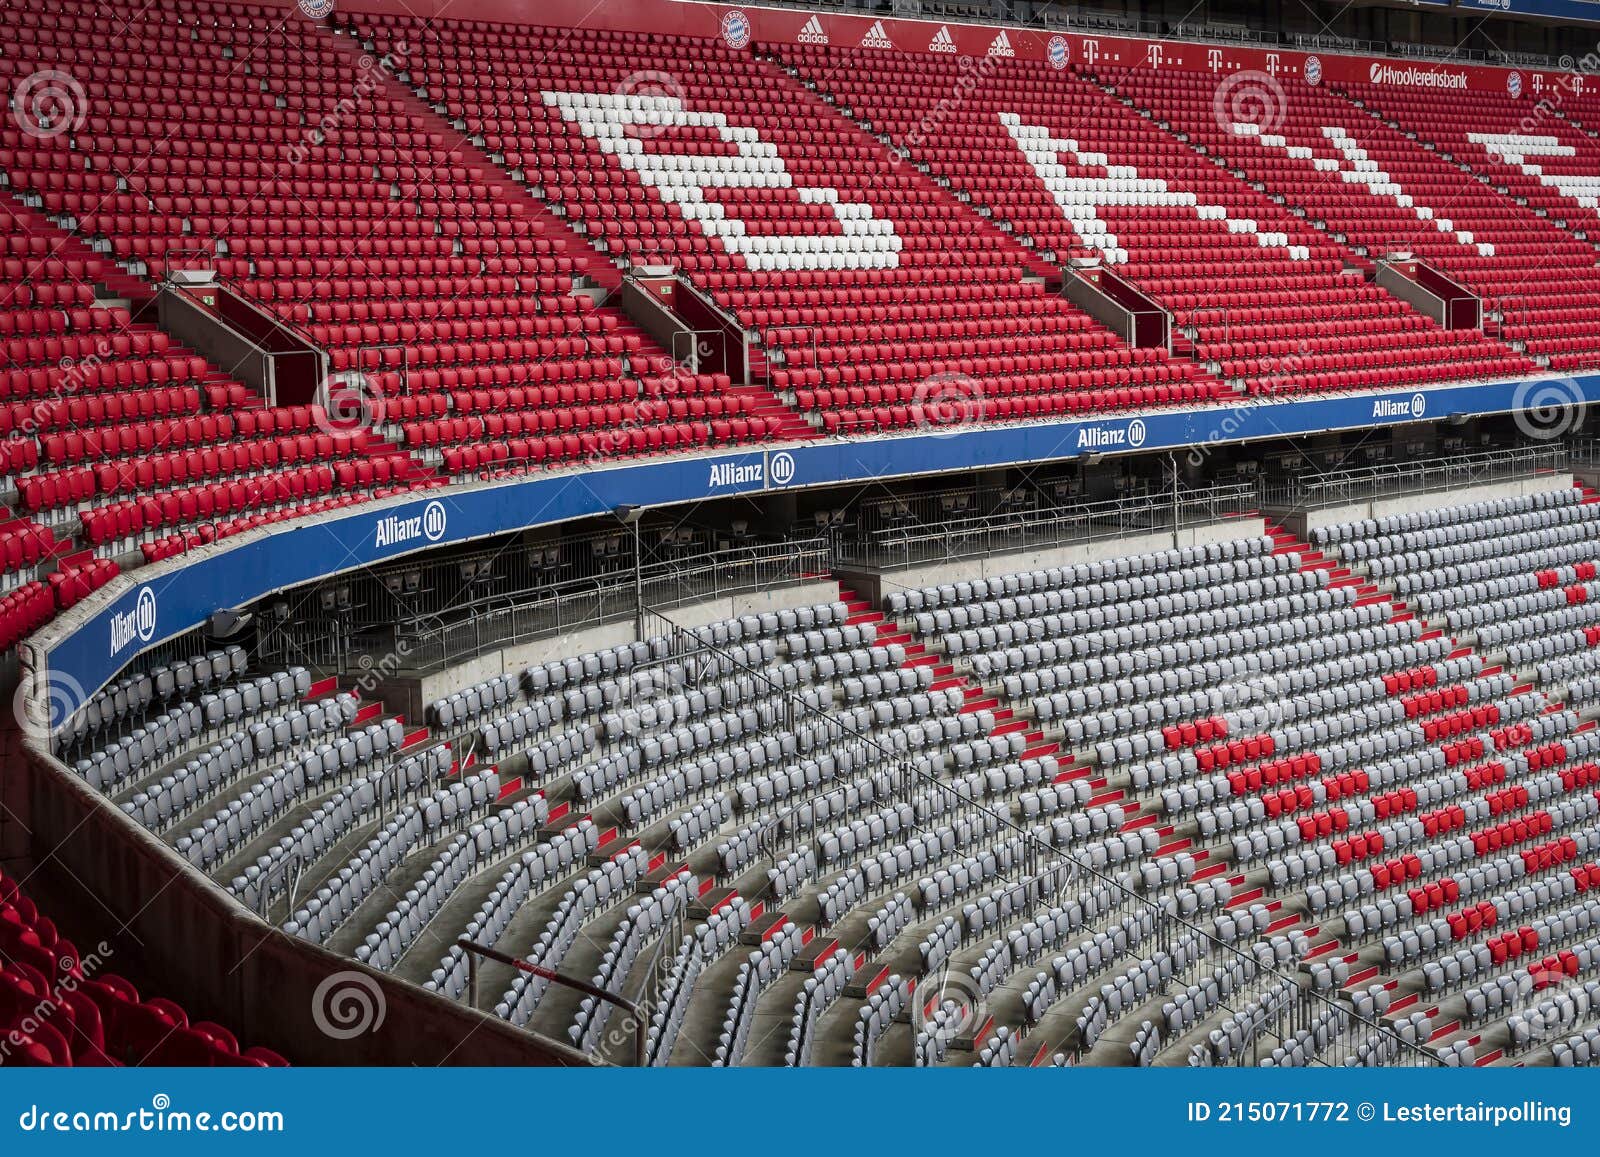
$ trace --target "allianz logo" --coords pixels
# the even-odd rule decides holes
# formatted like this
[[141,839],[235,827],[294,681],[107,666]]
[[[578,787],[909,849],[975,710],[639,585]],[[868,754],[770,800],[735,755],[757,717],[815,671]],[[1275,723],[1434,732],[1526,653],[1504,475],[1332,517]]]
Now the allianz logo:
[[709,465],[708,487],[739,486],[764,486],[770,481],[772,485],[785,486],[795,478],[796,464],[793,455],[787,452],[779,452],[770,456],[770,478],[767,470],[768,460],[762,459],[751,461],[727,462],[714,462]]
[[447,526],[447,514],[442,503],[436,500],[428,503],[421,515],[413,517],[404,517],[389,515],[380,518],[376,524],[375,547],[380,548],[389,547],[417,540],[437,541],[444,536]]
[[151,587],[145,586],[138,593],[133,609],[113,614],[110,624],[110,654],[113,658],[135,641],[148,642],[153,639],[156,627],[157,609],[155,596]]
[[1076,444],[1077,448],[1083,450],[1098,450],[1112,448],[1140,448],[1145,442],[1148,435],[1146,424],[1142,419],[1134,419],[1124,425],[1120,424],[1113,426],[1099,425],[1083,427],[1078,430]]
[[1420,419],[1426,413],[1426,397],[1419,392],[1407,399],[1383,398],[1374,400],[1372,414],[1373,419],[1404,418]]

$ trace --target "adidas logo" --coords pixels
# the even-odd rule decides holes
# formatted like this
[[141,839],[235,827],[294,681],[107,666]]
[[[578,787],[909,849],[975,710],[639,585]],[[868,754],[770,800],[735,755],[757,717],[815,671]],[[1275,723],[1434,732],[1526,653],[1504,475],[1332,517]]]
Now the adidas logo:
[[799,33],[797,38],[800,43],[825,45],[829,43],[828,37],[817,16],[813,15],[806,23]]
[[938,52],[955,53],[958,49],[946,25],[942,25],[929,44],[929,51]]
[[863,37],[860,45],[864,47],[892,49],[894,46],[885,29],[881,20],[874,22]]
[[1002,29],[989,46],[987,54],[992,57],[1014,57],[1015,53],[1009,41],[1008,34]]

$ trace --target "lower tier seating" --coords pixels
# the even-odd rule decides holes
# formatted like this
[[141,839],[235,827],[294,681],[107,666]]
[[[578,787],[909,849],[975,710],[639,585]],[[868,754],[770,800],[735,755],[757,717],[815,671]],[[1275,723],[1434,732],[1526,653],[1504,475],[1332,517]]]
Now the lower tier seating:
[[[64,738],[61,755],[137,820],[286,931],[458,1000],[472,999],[462,936],[649,1004],[644,1048],[651,1064],[1587,1065],[1600,1009],[1600,731],[1588,596],[1600,558],[1600,507],[1577,488],[1540,493],[1292,534],[1280,528],[1197,546],[859,598],[745,616],[491,678],[440,698],[414,724],[302,670],[251,675],[240,653],[218,652],[128,678],[100,695]],[[634,1043],[602,1001],[491,962],[479,962],[476,999],[483,1010],[622,1064]]]

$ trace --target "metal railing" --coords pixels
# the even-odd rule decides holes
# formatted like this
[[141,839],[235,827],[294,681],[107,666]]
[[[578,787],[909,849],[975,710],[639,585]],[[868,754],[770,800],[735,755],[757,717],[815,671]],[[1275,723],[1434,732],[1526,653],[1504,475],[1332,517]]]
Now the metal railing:
[[702,361],[719,352],[725,363],[728,356],[728,344],[729,336],[725,330],[698,330],[690,329],[676,331],[671,336],[671,347],[673,363],[681,371],[691,374],[700,374]]
[[641,1068],[648,1066],[647,1049],[648,1020],[638,1004],[584,980],[517,958],[462,937],[456,943],[466,956],[469,970],[468,989],[470,1004],[476,1008],[478,983],[478,957],[483,957],[512,968],[569,988],[614,1005],[628,1014],[635,1027],[634,1065]]
[[[632,557],[612,559],[604,572],[549,583],[531,570],[522,586],[418,613],[405,614],[380,580],[350,600],[361,607],[363,622],[353,625],[347,646],[340,646],[336,662],[342,672],[350,666],[352,656],[391,653],[398,656],[397,669],[420,674],[456,664],[491,650],[633,617],[640,606],[679,606],[803,581],[807,576],[829,573],[833,565],[832,542],[825,536],[790,542],[726,548],[658,559],[634,567]],[[448,566],[472,566],[473,562],[451,561]]]
[[1312,474],[1267,486],[1262,495],[1262,506],[1272,509],[1302,510],[1337,505],[1373,498],[1443,490],[1564,470],[1569,466],[1570,454],[1567,444],[1555,442],[1536,446],[1526,446],[1399,463],[1388,463]]
[[[407,395],[411,394],[410,373],[411,346],[403,343],[376,343],[359,346],[355,351],[351,369],[366,378],[376,377],[385,382],[379,389],[387,389],[386,380],[392,375],[400,394]],[[391,361],[386,355],[392,352],[399,354],[397,360]],[[320,398],[321,405],[327,406],[330,399]]]
[[1584,438],[1568,443],[1568,465],[1600,466],[1600,439]]
[[854,537],[841,537],[835,553],[842,564],[895,568],[998,552],[1056,547],[1133,535],[1171,531],[1239,515],[1258,508],[1258,491],[1253,484],[1237,483],[1163,493],[1067,506],[1048,506],[1014,513],[996,512],[952,519],[931,511],[926,519],[915,516],[908,504],[903,524],[861,529]]
[[[776,371],[801,368],[810,369],[818,366],[818,332],[815,326],[797,324],[764,326],[759,330],[760,340],[765,358],[763,385],[770,390],[774,389],[774,375]],[[797,343],[778,341],[778,334],[799,333],[802,340]]]

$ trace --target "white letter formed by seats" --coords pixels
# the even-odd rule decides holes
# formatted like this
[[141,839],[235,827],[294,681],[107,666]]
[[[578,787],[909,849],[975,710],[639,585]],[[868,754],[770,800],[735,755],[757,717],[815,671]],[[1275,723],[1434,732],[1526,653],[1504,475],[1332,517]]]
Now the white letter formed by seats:
[[[655,193],[744,260],[751,269],[763,271],[898,269],[902,242],[893,223],[864,202],[845,200],[837,187],[798,185],[775,145],[750,126],[731,124],[723,113],[690,111],[677,96],[545,91],[542,98]],[[791,189],[801,203],[825,206],[841,227],[839,234],[750,232],[732,204],[707,194],[721,188]],[[664,137],[647,144],[629,130],[635,126],[688,127],[712,131],[736,151],[734,156],[672,152]]]

